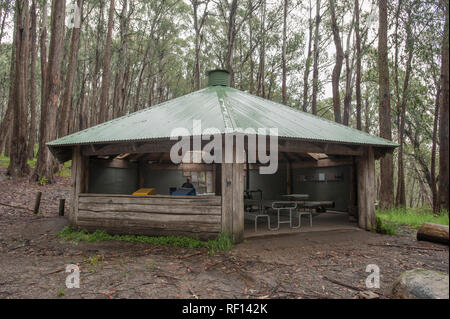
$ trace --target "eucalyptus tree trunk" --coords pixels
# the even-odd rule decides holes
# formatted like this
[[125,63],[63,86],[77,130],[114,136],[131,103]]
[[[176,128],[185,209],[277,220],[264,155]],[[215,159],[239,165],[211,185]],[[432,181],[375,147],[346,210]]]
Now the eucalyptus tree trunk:
[[[251,52],[249,58],[249,65],[250,69],[249,74],[249,93],[253,95],[254,89],[254,69],[253,52]],[[250,42],[249,45],[251,49],[253,46],[253,35],[252,18],[253,14],[251,9],[252,7],[252,0],[248,0],[248,7],[250,11],[249,14],[248,24],[249,32],[249,40]]]
[[265,27],[266,3],[266,0],[262,0],[261,13],[261,24],[259,37],[260,39],[259,58],[259,62],[257,78],[257,95],[265,98],[265,49],[266,51],[265,44],[265,37],[264,33]]
[[342,47],[339,30],[336,19],[335,6],[335,0],[329,0],[331,20],[331,25],[333,34],[333,38],[336,49],[336,56],[335,65],[333,69],[332,76],[332,84],[333,102],[334,118],[337,123],[342,123],[341,114],[339,84],[340,76],[344,57],[344,53]]
[[56,138],[56,126],[58,106],[61,71],[61,65],[63,50],[64,24],[65,20],[65,1],[53,0],[52,5],[51,34],[47,72],[45,99],[43,106],[46,108],[47,113],[45,118],[41,118],[41,126],[43,126],[41,139],[42,141],[34,173],[32,178],[36,180],[44,178],[51,183],[54,181],[54,158],[45,144],[46,143]]
[[287,35],[287,19],[288,5],[288,1],[284,0],[283,13],[283,31],[282,40],[283,38],[282,45],[282,102],[283,104],[287,104],[287,91],[286,80],[287,76],[286,71],[287,73],[286,66],[286,57]]
[[99,114],[100,109],[98,103],[98,91],[99,87],[97,83],[99,77],[101,65],[100,50],[101,37],[103,32],[102,28],[104,20],[103,8],[104,4],[103,1],[100,1],[99,14],[98,13],[97,28],[96,40],[95,53],[95,62],[94,71],[91,77],[92,88],[90,97],[89,108],[89,120],[88,127],[93,126],[99,123],[100,119]]
[[108,115],[109,111],[108,106],[109,84],[110,72],[111,48],[112,36],[112,31],[114,20],[114,6],[115,0],[111,0],[109,9],[108,22],[105,50],[103,68],[102,82],[100,102],[99,117],[99,124],[108,120]]
[[441,4],[443,7],[445,14],[445,23],[444,34],[442,42],[441,59],[441,84],[440,107],[439,140],[440,138],[439,153],[439,200],[440,208],[449,211],[449,5],[448,1],[442,1]]
[[436,158],[437,140],[437,136],[439,116],[439,107],[440,93],[441,89],[439,80],[436,86],[436,94],[434,114],[433,127],[432,139],[431,160],[430,166],[431,176],[430,175],[431,183],[431,188],[433,199],[433,212],[435,213],[439,211],[438,192],[436,182]]
[[[72,101],[73,83],[74,79],[78,53],[79,45],[79,37],[81,25],[74,25],[72,29],[71,47],[68,67],[67,74],[65,81],[64,92],[63,97],[60,117],[61,121],[59,128],[59,138],[68,134],[69,122],[69,111],[71,108]],[[85,0],[77,0],[77,5],[80,10],[79,14],[82,15],[83,1]],[[81,18],[80,21],[81,24]]]
[[196,90],[200,90],[200,57],[202,37],[202,30],[209,12],[207,10],[208,8],[209,0],[204,1],[205,8],[200,18],[198,13],[199,5],[203,2],[198,0],[191,0],[193,11],[193,17],[195,36],[195,57],[194,80],[194,86]]
[[30,40],[30,54],[31,58],[30,63],[30,73],[29,90],[30,112],[30,120],[28,142],[28,158],[33,160],[34,156],[34,149],[36,138],[36,127],[37,123],[36,112],[36,78],[35,80],[36,72],[37,49],[36,42],[37,35],[36,32],[37,19],[36,12],[36,7],[37,5],[36,0],[33,0],[30,13],[31,17]]
[[411,11],[412,10],[408,9],[408,20],[406,26],[406,30],[407,34],[406,39],[406,50],[408,53],[405,75],[403,86],[401,105],[400,104],[399,111],[400,115],[399,138],[398,160],[397,169],[398,167],[397,183],[396,206],[406,206],[406,191],[405,187],[404,164],[403,157],[404,135],[405,126],[406,106],[408,98],[408,89],[409,81],[411,70],[411,65],[413,56],[414,48],[414,40],[412,36],[411,25]]
[[320,19],[321,21],[320,12],[320,0],[317,0],[316,3],[315,30],[313,50],[314,54],[313,71],[313,75],[312,86],[313,84],[312,93],[312,114],[317,115],[317,100],[319,81],[318,77],[319,73],[318,71],[319,57],[319,40],[320,35],[319,33]]
[[[352,58],[350,61],[350,41],[354,25],[355,16],[355,10],[354,12],[351,24],[348,32],[346,48],[345,55],[346,83],[345,89],[344,104],[344,110],[343,119],[342,123],[348,127],[349,121],[351,104],[353,87],[352,84],[352,78],[354,61],[355,53],[352,54]],[[354,51],[354,47],[353,49],[352,51]]]
[[29,23],[28,0],[22,0],[16,1],[15,26],[16,29],[15,34],[16,39],[15,48],[16,53],[15,57],[14,98],[12,124],[12,136],[10,148],[10,162],[7,170],[7,174],[13,177],[21,177],[29,174],[29,167],[27,164],[27,101],[26,95],[27,87],[26,83],[28,80],[27,72],[28,68],[28,61]]
[[362,131],[361,107],[361,48],[360,29],[360,25],[359,20],[360,16],[359,9],[359,0],[355,0],[354,7],[355,13],[354,11],[355,19],[355,34],[356,56],[356,81],[355,85],[356,105],[356,115],[357,129]]
[[238,6],[238,0],[233,0],[231,6],[229,15],[227,39],[227,51],[226,55],[225,64],[227,69],[230,73],[230,86],[234,86],[233,63],[234,49],[236,30],[236,17]]
[[[387,12],[387,0],[379,0],[379,18],[378,41],[378,60],[379,82],[379,116],[380,136],[388,140],[392,140],[391,123],[391,110],[390,101],[389,78],[388,57],[387,34],[388,29]],[[393,158],[392,154],[387,153],[384,157],[380,159],[380,208],[384,209],[391,208],[393,205],[394,194],[393,173]]]
[[5,148],[5,154],[9,142],[9,138],[11,130],[11,127],[13,112],[15,98],[14,100],[15,90],[14,91],[15,82],[15,75],[16,45],[16,32],[17,28],[14,26],[13,36],[12,49],[10,62],[9,81],[9,85],[8,100],[7,109],[0,125],[0,155]]
[[[40,38],[39,42],[40,50],[41,77],[41,85],[40,89],[41,97],[40,117],[39,134],[39,145],[37,155],[37,161],[43,161],[43,158],[40,152],[46,148],[45,143],[43,138],[44,134],[45,120],[47,116],[46,94],[47,92],[46,86],[47,84],[47,48],[46,44],[47,40],[47,1],[44,1],[41,10],[40,34]],[[32,179],[37,178],[33,173]]]
[[309,91],[309,82],[308,84],[311,64],[311,57],[312,53],[311,49],[313,32],[312,13],[312,7],[311,0],[309,2],[309,33],[308,44],[307,55],[303,79],[303,97],[302,110],[303,112],[307,112],[308,99]]
[[115,82],[113,104],[113,118],[116,118],[124,114],[123,105],[124,98],[125,93],[124,82],[126,63],[127,51],[127,41],[128,25],[127,0],[124,0],[120,17],[120,32],[121,44],[119,52],[118,62],[116,74],[115,78]]

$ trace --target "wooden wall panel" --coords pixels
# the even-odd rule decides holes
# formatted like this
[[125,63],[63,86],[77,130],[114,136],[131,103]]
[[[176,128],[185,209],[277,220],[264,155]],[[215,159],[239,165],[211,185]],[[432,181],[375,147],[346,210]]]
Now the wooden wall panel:
[[221,230],[221,196],[204,196],[198,197],[184,196],[176,197],[159,195],[151,196],[112,195],[98,194],[79,194],[77,226],[91,231],[99,229],[114,234],[131,234],[156,236],[165,235],[182,235],[207,239],[216,237]]

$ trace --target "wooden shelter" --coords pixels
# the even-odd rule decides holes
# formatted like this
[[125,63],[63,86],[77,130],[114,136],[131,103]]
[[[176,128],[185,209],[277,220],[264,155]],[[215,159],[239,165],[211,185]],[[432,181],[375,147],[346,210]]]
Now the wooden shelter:
[[[277,194],[292,192],[295,187],[301,187],[307,178],[301,171],[333,167],[348,167],[346,190],[348,212],[357,218],[359,227],[369,230],[375,226],[375,160],[394,149],[397,145],[389,141],[229,87],[229,75],[227,71],[215,70],[209,73],[209,86],[203,89],[189,94],[98,125],[48,143],[48,147],[61,163],[72,159],[72,198],[69,219],[71,225],[89,230],[103,229],[111,233],[128,234],[197,236],[201,238],[214,238],[221,232],[231,235],[235,242],[242,242],[244,234],[244,192],[250,188],[250,176],[255,176],[254,182],[265,181],[268,193],[276,187],[270,178],[279,178]],[[192,147],[196,134],[193,121],[198,121],[203,128],[215,128],[214,134],[222,139],[224,148],[226,139],[231,137],[235,142],[231,163],[188,163],[174,164],[170,158],[171,149],[179,141],[170,139],[173,129],[186,128],[190,131],[178,135],[190,139]],[[237,137],[249,128],[256,130],[277,128],[278,168],[276,175],[263,177],[255,170],[264,165],[260,163],[248,164],[236,150]],[[196,183],[197,196],[171,196],[169,189],[180,185],[187,177]],[[136,196],[131,193],[141,187],[154,187],[158,195]],[[333,182],[339,182],[338,173],[327,176],[327,187],[333,188]],[[244,149],[249,152],[248,139]],[[209,141],[202,141],[203,147]]]

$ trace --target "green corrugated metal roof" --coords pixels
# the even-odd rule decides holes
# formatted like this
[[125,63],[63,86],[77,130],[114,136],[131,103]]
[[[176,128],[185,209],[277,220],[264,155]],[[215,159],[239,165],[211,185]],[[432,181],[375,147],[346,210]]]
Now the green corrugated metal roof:
[[242,129],[252,128],[256,131],[260,128],[278,128],[278,136],[303,140],[368,145],[383,147],[394,147],[398,145],[390,141],[295,109],[226,86],[211,86],[192,93],[101,124],[47,143],[52,148],[65,146],[85,144],[151,140],[170,137],[172,129],[182,127],[192,132],[193,120],[201,120],[202,129],[213,127],[219,129],[221,133],[238,132]]

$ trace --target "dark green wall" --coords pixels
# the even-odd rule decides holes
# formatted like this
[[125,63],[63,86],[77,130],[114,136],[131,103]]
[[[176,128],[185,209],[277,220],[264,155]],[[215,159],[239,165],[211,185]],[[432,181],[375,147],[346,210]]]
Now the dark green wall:
[[[350,186],[350,166],[341,166],[337,167],[315,168],[296,168],[292,169],[293,179],[292,177],[293,189],[293,193],[302,193],[309,194],[310,196],[309,200],[317,201],[320,200],[331,200],[335,202],[335,209],[341,211],[347,211],[349,206]],[[314,176],[320,173],[325,173],[327,177],[329,176],[342,175],[343,179],[339,181],[328,181],[324,182],[320,181],[300,181],[298,177],[300,175]]]
[[[292,183],[292,193],[305,194],[310,194],[309,200],[316,201],[323,200],[335,202],[335,209],[341,211],[347,211],[349,206],[350,186],[350,166],[341,166],[337,167],[315,168],[293,168],[291,177]],[[287,194],[286,168],[281,166],[275,174],[267,175],[260,175],[258,170],[250,170],[250,190],[262,189],[264,199],[274,199],[287,200],[282,195]],[[342,180],[321,182],[317,181],[302,181],[298,178],[300,175],[313,176],[318,176],[319,173],[325,173],[327,177],[338,175],[342,175]]]
[[89,193],[110,194],[131,194],[136,191],[139,187],[138,166],[130,164],[130,168],[121,168],[107,167],[91,163],[89,169],[89,180],[88,191]]
[[156,170],[146,169],[144,172],[144,187],[149,188],[156,188],[157,194],[165,195],[169,195],[169,187],[180,187],[186,181],[186,177],[182,176],[182,170]]
[[254,190],[261,189],[263,192],[263,199],[282,199],[287,200],[280,195],[286,194],[287,187],[286,176],[286,167],[279,167],[278,171],[274,174],[260,174],[258,169],[254,170],[250,170],[250,190]]

